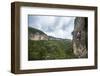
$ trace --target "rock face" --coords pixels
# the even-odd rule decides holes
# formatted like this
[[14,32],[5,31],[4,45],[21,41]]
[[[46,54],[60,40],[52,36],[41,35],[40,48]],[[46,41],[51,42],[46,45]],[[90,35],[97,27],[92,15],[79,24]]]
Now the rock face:
[[30,40],[48,40],[48,36],[43,34],[40,34],[38,31],[36,34],[32,34],[32,32],[29,37]]
[[87,43],[88,41],[87,42],[88,37],[87,39],[88,35],[87,37],[88,32],[87,34],[88,20],[87,22],[88,19],[84,17],[76,17],[74,24],[74,29],[72,33],[73,37],[73,51],[76,56],[80,58],[86,58],[88,53]]
[[30,27],[28,27],[28,39],[31,40],[48,40],[48,36],[43,32],[37,29]]

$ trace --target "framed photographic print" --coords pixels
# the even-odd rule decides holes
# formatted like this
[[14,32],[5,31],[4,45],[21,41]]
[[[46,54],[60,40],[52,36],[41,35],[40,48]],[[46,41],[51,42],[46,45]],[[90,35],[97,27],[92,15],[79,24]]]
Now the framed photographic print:
[[11,72],[16,74],[29,73],[49,72],[64,71],[81,70],[92,69],[96,69],[97,67],[97,7],[91,6],[83,6],[71,5],[51,4],[37,3],[17,2],[13,2],[11,5]]

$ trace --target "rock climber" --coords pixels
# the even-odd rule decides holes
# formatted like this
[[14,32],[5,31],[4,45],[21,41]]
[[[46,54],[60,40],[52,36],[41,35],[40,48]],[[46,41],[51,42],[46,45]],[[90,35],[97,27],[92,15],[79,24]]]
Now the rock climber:
[[80,40],[81,38],[81,31],[78,31],[76,35],[77,40]]

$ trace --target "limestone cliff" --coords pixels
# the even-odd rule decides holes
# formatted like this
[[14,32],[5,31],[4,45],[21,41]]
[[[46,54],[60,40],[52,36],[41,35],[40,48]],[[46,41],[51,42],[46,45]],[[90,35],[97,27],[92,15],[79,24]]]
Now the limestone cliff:
[[28,39],[31,40],[48,40],[48,36],[43,32],[37,29],[29,27],[28,30]]
[[82,58],[87,57],[88,52],[87,43],[87,38],[88,40],[87,36],[88,38],[87,33],[88,21],[86,20],[89,20],[85,17],[76,17],[75,21],[74,22],[74,29],[72,33],[73,37],[73,51],[76,56],[80,58]]
[[34,34],[31,33],[29,37],[30,40],[48,40],[48,36],[43,34],[41,34],[37,32],[38,33]]

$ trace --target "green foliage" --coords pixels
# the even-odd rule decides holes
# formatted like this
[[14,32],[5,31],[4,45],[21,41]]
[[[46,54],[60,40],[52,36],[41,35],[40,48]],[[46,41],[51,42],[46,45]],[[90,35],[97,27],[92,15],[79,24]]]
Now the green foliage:
[[70,59],[75,57],[72,51],[72,41],[70,40],[40,40],[36,41],[30,40],[28,42],[28,59],[31,60],[46,60],[50,59],[48,60],[53,59]]

